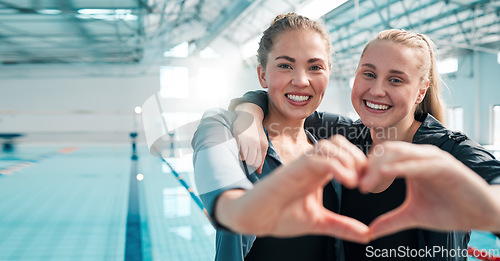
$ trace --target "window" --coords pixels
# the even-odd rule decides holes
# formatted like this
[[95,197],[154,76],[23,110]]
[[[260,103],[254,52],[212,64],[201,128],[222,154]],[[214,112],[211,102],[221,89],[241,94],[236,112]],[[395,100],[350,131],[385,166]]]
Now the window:
[[204,105],[208,107],[226,107],[226,104],[229,99],[228,94],[230,90],[230,80],[226,74],[232,75],[228,72],[229,71],[219,67],[199,67],[198,84],[197,95],[202,98]]
[[437,65],[438,72],[441,74],[444,74],[456,72],[458,71],[458,59],[456,58],[449,58],[438,62]]
[[492,125],[491,123],[492,129],[492,144],[495,145],[500,145],[500,105],[494,105],[492,109]]
[[447,111],[447,116],[448,114],[447,120],[447,124],[449,129],[454,130],[463,131],[463,108],[461,107],[449,107]]
[[161,67],[160,72],[160,93],[162,98],[189,98],[189,88],[188,67],[169,67]]
[[189,45],[187,42],[183,42],[174,47],[169,50],[164,52],[163,55],[165,57],[174,57],[183,58],[188,57],[189,53]]

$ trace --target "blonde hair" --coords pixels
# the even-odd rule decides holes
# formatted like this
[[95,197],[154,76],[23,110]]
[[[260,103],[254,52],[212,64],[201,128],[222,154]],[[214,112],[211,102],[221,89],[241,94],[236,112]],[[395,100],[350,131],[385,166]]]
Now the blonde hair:
[[424,83],[429,80],[429,85],[423,101],[419,103],[415,111],[416,115],[424,113],[429,113],[441,122],[444,122],[444,111],[442,107],[441,96],[441,77],[437,70],[436,64],[435,45],[428,37],[422,34],[396,29],[391,29],[382,31],[365,45],[361,57],[362,57],[369,46],[374,42],[382,40],[398,43],[416,50],[418,64],[417,67],[422,74],[421,81]]
[[274,44],[274,41],[279,34],[291,30],[296,30],[311,29],[320,34],[324,41],[328,56],[328,65],[330,70],[332,65],[331,59],[332,49],[330,38],[328,31],[322,22],[311,20],[304,16],[299,15],[295,13],[288,13],[286,14],[281,14],[275,17],[270,26],[264,31],[259,43],[257,58],[261,66],[266,67],[268,59],[268,55],[271,51]]

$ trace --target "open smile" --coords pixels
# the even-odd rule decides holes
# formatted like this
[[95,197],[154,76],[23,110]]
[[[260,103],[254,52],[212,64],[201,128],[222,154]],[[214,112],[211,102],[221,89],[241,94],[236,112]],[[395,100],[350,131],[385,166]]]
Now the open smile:
[[303,95],[299,95],[289,94],[284,95],[289,99],[295,102],[304,102],[310,99],[313,96]]
[[366,107],[374,111],[381,111],[379,112],[385,111],[393,107],[391,106],[386,104],[376,103],[365,100],[363,100],[364,103]]

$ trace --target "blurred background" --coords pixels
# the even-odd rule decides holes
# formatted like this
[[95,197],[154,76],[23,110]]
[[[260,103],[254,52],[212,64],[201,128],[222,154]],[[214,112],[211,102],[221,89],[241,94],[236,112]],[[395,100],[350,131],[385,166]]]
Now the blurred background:
[[[212,260],[214,255],[214,231],[201,209],[185,188],[193,188],[190,137],[172,131],[195,121],[210,107],[227,107],[231,98],[237,97],[249,90],[261,89],[256,76],[256,49],[262,32],[277,14],[294,11],[314,19],[322,19],[330,32],[334,49],[332,74],[326,96],[319,110],[333,112],[357,118],[350,101],[350,93],[355,69],[364,43],[381,30],[389,28],[412,30],[426,34],[438,45],[439,69],[447,86],[443,93],[447,108],[447,127],[461,130],[499,156],[500,134],[500,0],[492,0],[230,0],[0,0],[0,176],[0,260]],[[162,102],[161,119],[165,120],[170,146],[166,147],[165,161],[149,152],[142,122],[143,104],[155,94]],[[483,249],[500,249],[500,241],[488,233],[474,231],[471,246]],[[176,169],[174,174],[167,164]]]

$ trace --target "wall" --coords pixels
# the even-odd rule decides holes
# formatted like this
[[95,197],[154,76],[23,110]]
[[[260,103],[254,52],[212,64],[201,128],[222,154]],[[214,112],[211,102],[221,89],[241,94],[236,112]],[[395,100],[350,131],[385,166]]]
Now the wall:
[[[140,106],[152,95],[160,90],[160,65],[153,65],[146,69],[132,67],[114,68],[106,67],[90,69],[84,66],[62,67],[58,66],[2,67],[0,75],[0,133],[22,133],[26,135],[21,141],[44,141],[48,142],[67,141],[122,141],[129,140],[129,133],[135,130],[142,130],[142,125],[134,110],[135,106]],[[240,96],[247,90],[258,88],[258,83],[253,70],[221,61],[192,59],[166,60],[163,65],[185,65],[190,69],[190,99],[167,99],[169,112],[202,112],[212,106],[227,107],[230,97]],[[218,80],[230,89],[220,91],[212,97],[223,97],[216,102],[200,95],[202,89],[215,90],[217,83],[206,83],[202,84],[197,81],[196,73],[199,67],[219,67],[223,70],[230,68],[233,72]]]
[[482,144],[490,144],[492,135],[490,125],[491,109],[493,105],[500,104],[500,66],[497,61],[497,55],[495,54],[477,52],[465,56],[459,57],[458,62],[459,68],[456,73],[445,75],[445,82],[447,82],[448,90],[444,90],[444,96],[448,107],[463,107],[464,115],[464,132],[472,138]]

